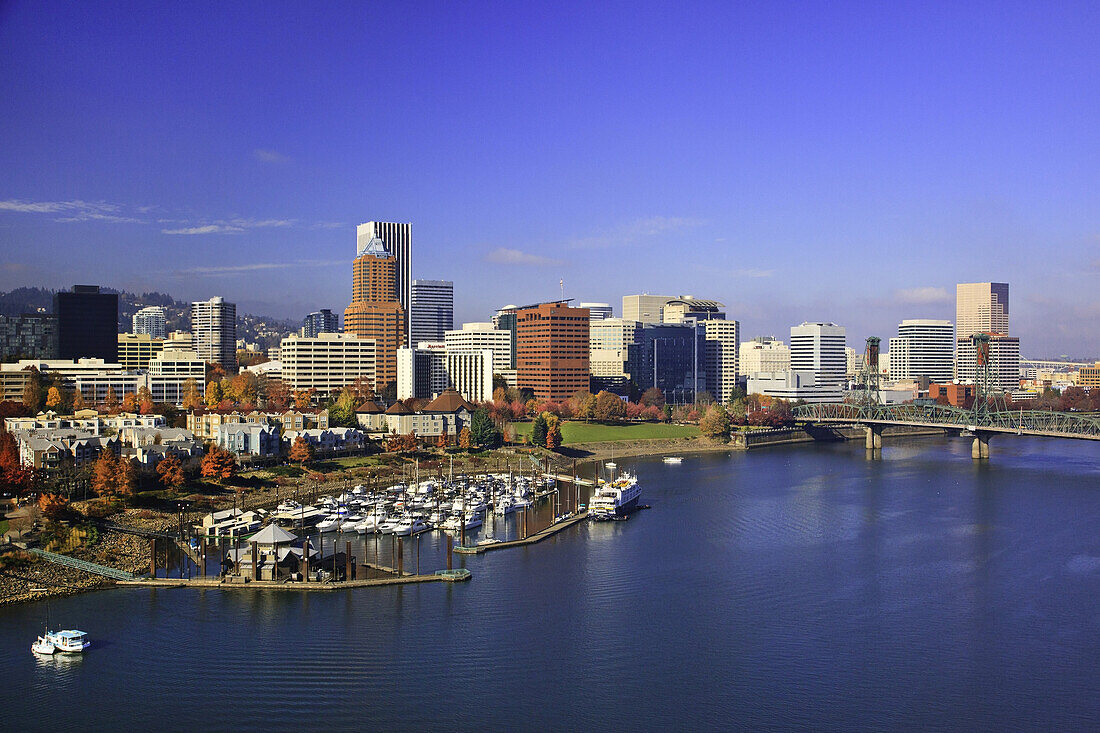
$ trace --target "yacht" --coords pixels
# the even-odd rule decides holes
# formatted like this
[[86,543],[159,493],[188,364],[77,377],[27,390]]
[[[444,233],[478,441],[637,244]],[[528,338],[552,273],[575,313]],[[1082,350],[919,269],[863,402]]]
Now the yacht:
[[610,482],[600,483],[589,505],[589,515],[597,520],[610,519],[627,515],[637,507],[641,489],[635,476],[625,472],[616,479]]
[[428,529],[428,525],[423,519],[407,517],[402,519],[400,523],[395,527],[393,533],[398,536],[405,536],[415,534],[424,531]]
[[674,456],[664,457],[663,462],[667,464],[677,465],[682,463],[682,457]]

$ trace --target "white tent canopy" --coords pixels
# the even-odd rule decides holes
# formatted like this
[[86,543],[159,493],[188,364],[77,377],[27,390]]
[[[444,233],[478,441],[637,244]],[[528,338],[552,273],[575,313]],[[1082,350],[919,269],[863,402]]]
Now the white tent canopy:
[[255,542],[259,545],[271,546],[288,543],[298,540],[297,536],[272,523],[268,525],[250,538],[249,542]]

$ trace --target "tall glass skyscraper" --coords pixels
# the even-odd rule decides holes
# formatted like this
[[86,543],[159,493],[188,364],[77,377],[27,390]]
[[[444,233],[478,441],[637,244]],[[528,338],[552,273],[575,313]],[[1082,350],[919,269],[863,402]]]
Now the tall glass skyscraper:
[[410,323],[411,341],[414,347],[422,341],[440,342],[444,340],[445,332],[453,329],[453,282],[440,280],[418,280],[412,280]]

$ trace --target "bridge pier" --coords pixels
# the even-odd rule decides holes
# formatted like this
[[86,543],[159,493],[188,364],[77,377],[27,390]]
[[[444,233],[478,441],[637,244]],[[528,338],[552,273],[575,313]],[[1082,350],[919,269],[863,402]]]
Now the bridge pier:
[[993,433],[983,431],[975,431],[972,446],[972,460],[988,460],[990,456],[989,447],[989,440]]
[[879,425],[867,425],[865,428],[865,446],[867,454],[867,458],[873,460],[881,458],[882,442],[882,433],[883,427]]

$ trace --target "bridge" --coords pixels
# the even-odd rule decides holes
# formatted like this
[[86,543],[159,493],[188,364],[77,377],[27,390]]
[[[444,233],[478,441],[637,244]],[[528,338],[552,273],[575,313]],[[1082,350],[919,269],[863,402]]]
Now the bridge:
[[793,410],[796,419],[815,424],[861,424],[867,429],[866,448],[871,451],[881,451],[882,428],[889,426],[921,426],[961,432],[966,431],[974,435],[972,458],[986,460],[989,456],[988,438],[997,434],[1023,435],[1100,441],[1100,417],[1077,413],[1034,410],[1006,410],[998,411],[966,409],[951,406],[906,404],[890,405],[834,403],[801,405]]

